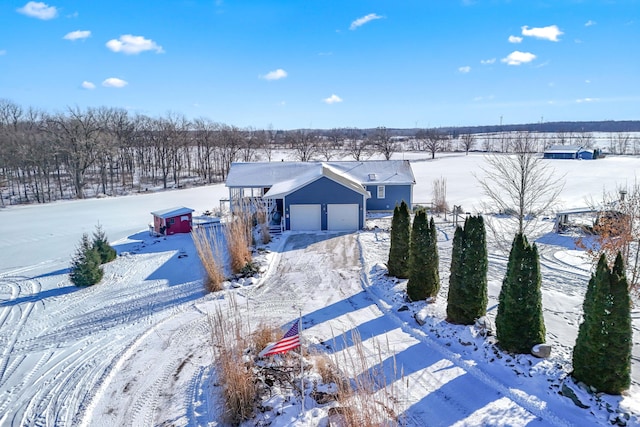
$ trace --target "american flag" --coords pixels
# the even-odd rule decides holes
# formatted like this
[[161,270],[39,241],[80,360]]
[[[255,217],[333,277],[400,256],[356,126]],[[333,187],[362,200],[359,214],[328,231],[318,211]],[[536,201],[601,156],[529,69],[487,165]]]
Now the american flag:
[[283,338],[276,342],[268,345],[259,354],[260,357],[270,356],[287,352],[300,346],[299,321],[296,321],[290,329],[284,334]]

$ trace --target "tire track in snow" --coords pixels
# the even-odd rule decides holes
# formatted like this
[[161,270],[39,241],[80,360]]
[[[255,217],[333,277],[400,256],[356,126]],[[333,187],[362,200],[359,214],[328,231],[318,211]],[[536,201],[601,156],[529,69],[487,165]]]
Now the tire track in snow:
[[362,250],[362,242],[360,236],[358,243],[361,249],[361,262],[364,267],[361,277],[362,287],[375,302],[380,310],[408,335],[423,343],[484,384],[490,389],[506,397],[530,413],[557,426],[569,427],[575,425],[561,416],[545,409],[545,401],[523,392],[515,392],[486,373],[480,367],[464,362],[459,355],[449,350],[444,346],[433,340],[420,330],[409,326],[392,311],[388,303],[375,293],[370,284],[367,271],[371,271],[372,266],[368,265]]

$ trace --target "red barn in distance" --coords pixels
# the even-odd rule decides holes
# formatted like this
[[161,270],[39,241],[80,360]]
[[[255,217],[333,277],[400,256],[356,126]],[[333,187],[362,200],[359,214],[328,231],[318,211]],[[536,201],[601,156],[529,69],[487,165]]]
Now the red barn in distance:
[[170,235],[178,233],[189,233],[192,229],[192,214],[195,210],[184,207],[175,207],[172,208],[151,212],[154,218],[152,231],[156,234],[161,235]]

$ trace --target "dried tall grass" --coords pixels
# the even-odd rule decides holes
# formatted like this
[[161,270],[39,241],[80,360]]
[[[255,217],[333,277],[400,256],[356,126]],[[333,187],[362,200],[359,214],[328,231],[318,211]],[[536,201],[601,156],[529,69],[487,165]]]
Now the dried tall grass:
[[244,357],[244,351],[249,344],[248,326],[241,318],[235,300],[231,298],[228,310],[217,309],[214,313],[208,315],[208,320],[210,331],[211,346],[216,366],[217,379],[222,391],[223,403],[223,417],[225,422],[232,425],[238,425],[242,422],[253,417],[259,393],[254,366],[253,359]]
[[198,255],[203,266],[204,272],[203,284],[206,292],[215,292],[221,290],[224,279],[224,273],[221,263],[220,248],[215,229],[201,228],[194,228],[191,234]]
[[224,233],[227,244],[227,248],[229,253],[231,270],[235,274],[239,273],[252,259],[250,246],[252,242],[251,217],[245,213],[237,213],[225,226]]
[[379,342],[376,343],[377,357],[377,364],[371,368],[369,359],[358,331],[354,330],[351,335],[352,347],[338,355],[334,355],[333,364],[341,373],[346,372],[359,373],[351,379],[345,377],[337,382],[338,390],[338,404],[345,409],[340,414],[345,425],[366,427],[391,426],[399,425],[397,417],[396,404],[398,400],[392,387],[387,386],[398,378],[398,369],[394,357],[392,363],[392,374],[393,378],[389,379],[383,368],[382,352]]

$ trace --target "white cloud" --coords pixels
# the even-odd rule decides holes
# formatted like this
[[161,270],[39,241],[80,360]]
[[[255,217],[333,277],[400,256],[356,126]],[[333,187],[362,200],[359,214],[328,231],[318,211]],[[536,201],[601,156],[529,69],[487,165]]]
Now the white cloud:
[[374,13],[373,13],[366,15],[353,21],[350,26],[350,30],[354,30],[363,25],[371,21],[384,18],[383,17]]
[[112,39],[106,43],[107,48],[108,48],[114,52],[121,52],[127,54],[138,54],[145,51],[154,51],[157,53],[164,53],[164,49],[151,39],[146,39],[141,36],[135,36],[129,34],[123,35],[118,39]]
[[63,38],[63,39],[70,40],[74,41],[80,39],[85,39],[91,36],[91,31],[85,30],[76,30],[78,31],[73,31],[66,34]]
[[585,83],[587,84],[590,84],[591,82],[591,81],[587,79],[586,81],[585,79]]
[[81,87],[85,89],[92,90],[96,87],[94,83],[87,81],[83,81],[81,85]]
[[586,97],[588,98],[584,98],[578,99],[575,101],[578,103],[582,103],[597,102],[598,100],[598,98],[592,98]]
[[16,10],[20,13],[32,17],[43,20],[47,20],[52,19],[56,17],[58,12],[56,7],[47,5],[43,2],[30,1],[26,5]]
[[261,78],[267,80],[278,80],[284,78],[288,76],[288,74],[285,70],[281,69],[277,69],[272,71],[263,76],[258,76]]
[[522,35],[542,39],[553,41],[557,42],[560,35],[564,34],[555,24],[550,26],[544,27],[530,28],[527,26],[520,27],[522,28]]
[[2,56],[6,54],[6,50],[0,50],[0,56]]
[[591,20],[588,20],[585,24],[586,27],[590,27],[591,26],[596,25],[596,22]]
[[510,35],[508,39],[509,42],[514,44],[521,43],[523,39],[523,38],[518,36]]
[[489,58],[491,59],[481,60],[480,63],[484,65],[489,65],[495,63],[496,59],[497,58]]
[[471,71],[471,67],[469,66],[462,66],[458,68],[458,71],[461,73],[469,73]]
[[343,102],[343,100],[338,96],[334,94],[333,93],[330,97],[323,99],[323,102],[327,104],[331,104]]
[[510,65],[520,65],[523,63],[527,63],[533,61],[536,57],[536,55],[529,52],[514,51],[504,58],[501,61]]
[[124,87],[129,83],[124,80],[117,78],[113,77],[105,79],[102,83],[102,86],[107,87],[118,88],[122,88]]

